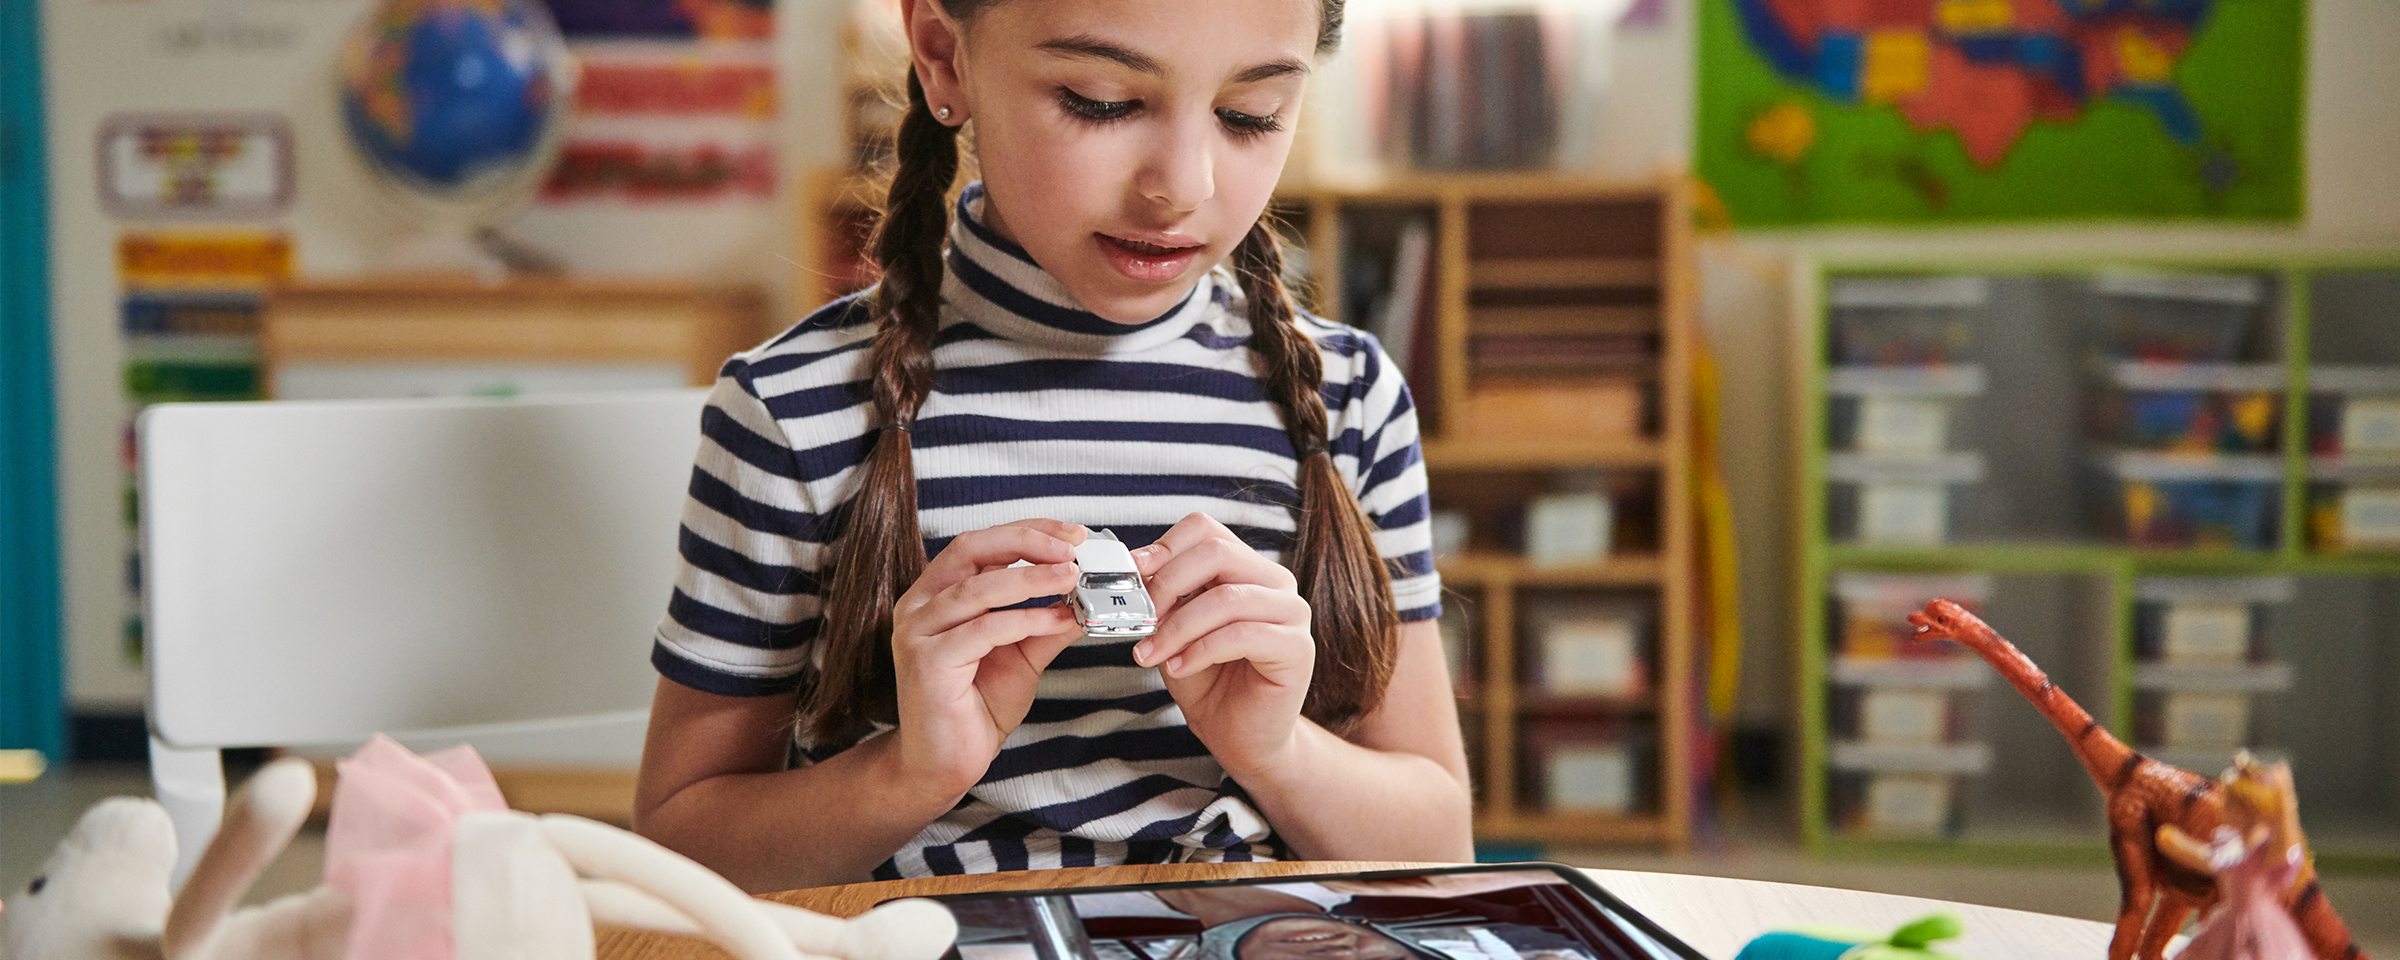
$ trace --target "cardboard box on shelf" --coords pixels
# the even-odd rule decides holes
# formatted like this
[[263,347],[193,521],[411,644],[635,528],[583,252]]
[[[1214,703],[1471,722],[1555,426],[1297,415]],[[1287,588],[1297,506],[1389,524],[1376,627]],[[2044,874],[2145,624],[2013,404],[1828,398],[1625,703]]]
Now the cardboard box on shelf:
[[2239,748],[2247,743],[2250,711],[2249,695],[2236,692],[2193,691],[2172,691],[2163,696],[2161,732],[2162,745],[2172,749],[2200,749],[2227,750]]
[[1895,482],[1861,484],[1857,539],[1864,543],[1937,545],[1947,541],[1949,532],[1950,498],[1947,485],[1940,483]]
[[1534,564],[1565,564],[1597,561],[1608,555],[1613,535],[1613,504],[1606,494],[1598,492],[1546,493],[1528,502],[1525,524],[1525,555]]
[[2341,452],[2346,456],[2400,457],[2400,397],[2380,396],[2370,397],[2360,396],[2347,398],[2340,419],[2339,440]]
[[1867,786],[1861,826],[1865,832],[1878,835],[1931,836],[1944,832],[1949,825],[1953,800],[1953,779],[1947,775],[1924,773],[1879,773],[1871,775]]
[[1862,397],[1858,403],[1858,420],[1854,447],[1861,452],[1892,454],[1935,454],[1946,450],[1951,410],[1956,402],[1952,397],[1882,394]]
[[2400,487],[2378,486],[2352,486],[2339,493],[2339,543],[2346,549],[2400,549]]
[[1944,691],[1937,689],[1894,687],[1877,687],[1866,690],[1861,696],[1859,720],[1861,739],[1868,742],[1898,744],[1911,743],[1918,744],[1940,742],[1948,738],[1950,719],[1949,698]]
[[1548,751],[1546,757],[1546,804],[1552,810],[1623,814],[1631,811],[1636,803],[1636,767],[1631,749],[1623,743],[1591,742],[1559,745]]
[[1570,385],[1534,385],[1488,384],[1477,386],[1448,413],[1458,435],[1497,441],[1553,441],[1634,438],[1643,435],[1646,403],[1641,384],[1632,380],[1608,380]]
[[1540,677],[1542,692],[1556,696],[1630,697],[1641,693],[1647,687],[1647,672],[1641,654],[1641,625],[1630,616],[1596,616],[1557,620],[1542,627],[1539,637]]
[[2251,640],[2251,607],[2246,603],[2235,601],[2185,601],[2167,604],[2163,616],[2162,660],[2171,663],[2238,663],[2248,656]]

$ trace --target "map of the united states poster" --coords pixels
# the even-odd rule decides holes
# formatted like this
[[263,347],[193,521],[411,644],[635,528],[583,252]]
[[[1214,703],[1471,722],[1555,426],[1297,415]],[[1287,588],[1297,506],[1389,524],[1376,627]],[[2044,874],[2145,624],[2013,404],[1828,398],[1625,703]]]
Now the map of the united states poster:
[[2300,215],[2305,0],[1696,0],[1700,16],[1698,171],[1733,223],[1751,225],[1833,222],[1938,222],[2057,218],[2290,220]]

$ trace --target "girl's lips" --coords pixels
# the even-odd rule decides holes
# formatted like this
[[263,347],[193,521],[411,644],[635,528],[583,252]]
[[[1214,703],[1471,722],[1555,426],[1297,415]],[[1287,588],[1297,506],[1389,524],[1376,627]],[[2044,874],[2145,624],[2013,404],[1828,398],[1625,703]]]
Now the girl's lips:
[[1111,266],[1127,277],[1139,281],[1155,283],[1171,281],[1182,275],[1205,246],[1201,245],[1181,246],[1166,246],[1103,234],[1095,234],[1096,243]]

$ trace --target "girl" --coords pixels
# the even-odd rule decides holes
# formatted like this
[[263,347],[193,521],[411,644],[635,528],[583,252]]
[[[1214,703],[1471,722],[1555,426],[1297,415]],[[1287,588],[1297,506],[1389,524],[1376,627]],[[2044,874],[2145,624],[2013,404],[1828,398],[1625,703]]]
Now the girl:
[[[684,565],[652,656],[661,673],[637,793],[637,828],[756,891],[914,875],[1114,863],[1267,858],[1445,861],[1470,859],[1465,758],[1433,616],[1439,611],[1413,409],[1398,376],[1369,337],[1295,313],[1279,280],[1281,253],[1260,219],[1285,159],[1311,64],[1338,36],[1340,0],[909,0],[904,13],[914,61],[888,212],[873,243],[884,280],[727,363],[709,407],[680,542]],[[1055,599],[1076,581],[1072,546],[1102,527],[1127,540],[1160,611],[1158,632],[1137,642],[1088,640]],[[950,207],[959,126],[972,119],[982,180]]]

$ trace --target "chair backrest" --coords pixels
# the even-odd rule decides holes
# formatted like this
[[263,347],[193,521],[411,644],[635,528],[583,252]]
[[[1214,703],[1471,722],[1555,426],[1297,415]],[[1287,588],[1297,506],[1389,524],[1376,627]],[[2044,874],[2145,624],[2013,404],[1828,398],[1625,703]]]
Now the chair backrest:
[[[358,742],[370,735],[621,717],[646,710],[657,676],[648,663],[648,642],[673,586],[679,523],[705,390],[500,400],[389,400],[159,405],[143,414],[138,429],[153,771],[163,803],[173,794],[221,809],[223,783],[214,766],[218,747]],[[215,812],[191,807],[177,824],[187,865],[215,823]]]

